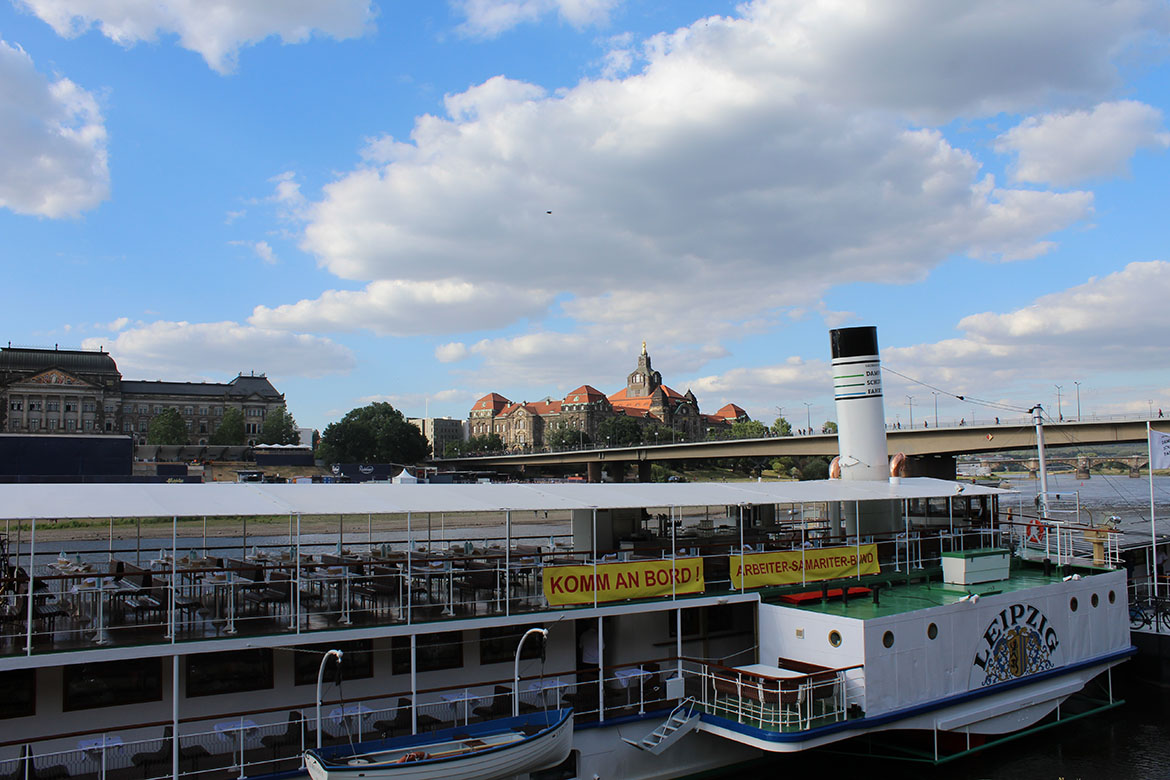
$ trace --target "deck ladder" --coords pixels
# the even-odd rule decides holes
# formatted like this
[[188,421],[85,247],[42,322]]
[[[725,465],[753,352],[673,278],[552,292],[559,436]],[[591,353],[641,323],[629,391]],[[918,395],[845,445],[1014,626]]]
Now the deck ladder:
[[695,728],[700,723],[701,713],[695,710],[695,700],[689,696],[673,710],[667,720],[660,725],[640,741],[636,741],[623,737],[623,741],[634,747],[648,752],[654,755],[658,755]]

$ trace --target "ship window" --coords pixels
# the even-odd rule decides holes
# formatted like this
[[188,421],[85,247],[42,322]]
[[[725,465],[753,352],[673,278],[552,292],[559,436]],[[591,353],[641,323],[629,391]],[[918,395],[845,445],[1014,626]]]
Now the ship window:
[[186,671],[186,694],[188,698],[273,688],[273,658],[271,649],[263,648],[187,656]]
[[0,689],[4,694],[0,699],[0,719],[32,716],[36,714],[35,669],[19,669],[4,672],[0,672]]
[[1091,597],[1091,606],[1096,609],[1099,605],[1099,598],[1097,593],[1093,593]]
[[832,647],[839,647],[842,642],[842,638],[840,633],[836,630],[831,630],[828,636],[828,641]]
[[[447,632],[438,634],[421,635],[417,637],[416,653],[417,671],[422,672],[463,667],[463,655],[462,632]],[[391,644],[392,674],[410,674],[410,644],[409,637],[392,637]]]
[[158,701],[162,701],[162,659],[138,659],[133,664],[120,661],[67,665],[63,670],[63,711],[70,711],[101,707]]
[[1078,601],[1076,597],[1072,597],[1070,600],[1070,609],[1073,613],[1077,611],[1079,606]]
[[[695,639],[717,635],[725,636],[745,632],[753,626],[752,603],[731,604],[682,609],[682,622],[683,639]],[[673,640],[676,636],[676,617],[673,611],[664,614],[667,624],[668,636]]]
[[894,645],[894,640],[895,638],[893,632],[888,630],[884,632],[882,640],[883,646],[888,649]]
[[927,634],[928,638],[932,640],[936,639],[938,635],[938,628],[936,624],[932,622],[928,625]]
[[[343,681],[368,678],[373,678],[372,639],[299,646],[293,654],[294,660],[294,685],[316,684],[323,655],[328,649],[337,649],[342,651],[341,673]],[[326,664],[324,680],[328,682],[333,680],[337,667],[336,658],[331,658]]]
[[1108,593],[1108,597],[1110,604],[1114,604],[1116,600],[1116,593],[1112,590]]
[[[480,631],[480,665],[493,663],[514,662],[517,646],[526,631],[540,625],[529,625],[514,627],[485,628]],[[539,637],[530,638],[525,644],[521,656],[521,660],[535,660],[541,657],[541,644]]]

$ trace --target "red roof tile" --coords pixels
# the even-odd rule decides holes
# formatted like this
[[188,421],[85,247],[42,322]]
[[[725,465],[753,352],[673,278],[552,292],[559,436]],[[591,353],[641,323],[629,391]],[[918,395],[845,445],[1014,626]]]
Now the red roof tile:
[[512,403],[508,399],[501,395],[493,392],[486,395],[477,400],[473,406],[473,410],[478,410],[493,409],[498,412],[502,408]]

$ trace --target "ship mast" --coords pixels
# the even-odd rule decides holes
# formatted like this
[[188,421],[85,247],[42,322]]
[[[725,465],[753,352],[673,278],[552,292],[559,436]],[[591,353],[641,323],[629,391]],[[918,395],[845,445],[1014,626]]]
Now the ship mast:
[[1039,467],[1040,491],[1039,497],[1041,515],[1042,519],[1047,519],[1049,511],[1045,444],[1043,426],[1043,408],[1038,404],[1031,409],[1036,430]]

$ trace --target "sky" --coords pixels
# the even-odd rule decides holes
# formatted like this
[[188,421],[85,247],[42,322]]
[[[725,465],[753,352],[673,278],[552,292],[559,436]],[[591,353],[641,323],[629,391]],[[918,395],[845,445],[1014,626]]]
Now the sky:
[[586,382],[610,394],[623,386],[644,341],[667,385],[694,391],[704,412],[734,401],[768,424],[781,413],[799,427],[833,419],[828,329],[861,324],[878,327],[889,421],[946,422],[1019,417],[1036,402],[1058,415],[1144,414],[1170,404],[1170,261],[1167,244],[1170,5],[1146,0],[900,0],[759,0],[738,4],[716,0],[154,0],[0,0],[0,240],[7,344],[107,349],[127,379],[228,381],[239,372],[266,372],[300,425],[322,429],[354,407],[385,400],[408,415],[465,417],[475,399],[494,390],[517,402],[557,397]]

